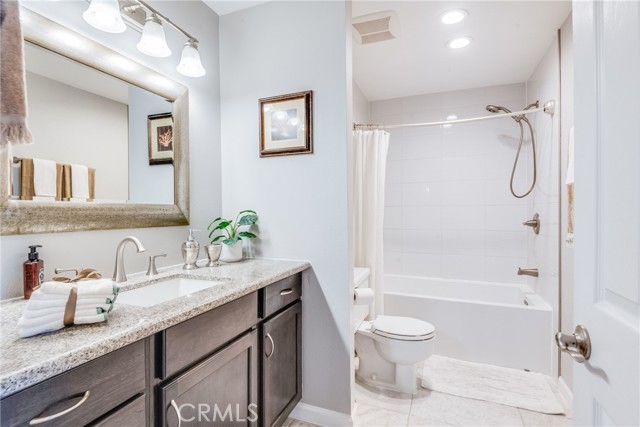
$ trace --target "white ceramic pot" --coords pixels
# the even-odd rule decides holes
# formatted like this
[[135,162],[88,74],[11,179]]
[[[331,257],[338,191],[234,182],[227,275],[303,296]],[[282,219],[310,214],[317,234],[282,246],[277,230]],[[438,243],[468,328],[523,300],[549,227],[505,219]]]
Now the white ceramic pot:
[[232,245],[222,244],[222,251],[220,257],[220,261],[227,262],[236,262],[242,260],[243,256],[243,248],[242,241],[239,241]]

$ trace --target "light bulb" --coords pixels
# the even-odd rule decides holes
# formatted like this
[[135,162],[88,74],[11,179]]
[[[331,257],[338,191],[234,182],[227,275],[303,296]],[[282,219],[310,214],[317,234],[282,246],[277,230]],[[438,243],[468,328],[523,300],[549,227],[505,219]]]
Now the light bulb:
[[111,33],[122,33],[127,29],[120,13],[119,5],[117,0],[91,0],[90,6],[82,15],[85,21],[92,26],[100,30]]
[[138,50],[147,55],[155,57],[167,57],[171,55],[171,51],[167,44],[164,32],[161,22],[155,14],[153,14],[146,19],[140,42],[136,45]]
[[472,39],[472,38],[467,36],[465,37],[461,37],[454,39],[450,40],[447,44],[447,46],[453,49],[458,49],[463,48],[467,46],[471,43]]
[[197,49],[197,42],[190,40],[185,43],[182,53],[180,62],[177,67],[177,71],[181,74],[190,77],[201,77],[205,75],[206,71],[202,66],[199,53]]
[[443,13],[440,17],[441,22],[448,25],[455,24],[463,20],[468,14],[467,10],[458,9],[452,10]]

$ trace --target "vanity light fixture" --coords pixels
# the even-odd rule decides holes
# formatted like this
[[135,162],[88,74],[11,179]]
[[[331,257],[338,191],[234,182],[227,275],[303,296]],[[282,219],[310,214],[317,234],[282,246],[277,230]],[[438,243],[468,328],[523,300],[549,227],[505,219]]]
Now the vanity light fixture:
[[161,22],[157,16],[152,13],[146,19],[140,42],[137,45],[137,49],[144,54],[155,57],[167,57],[171,55],[171,51],[167,44],[164,31]]
[[463,48],[467,46],[471,43],[472,39],[471,37],[467,36],[463,37],[461,37],[450,40],[447,44],[448,47],[454,49],[458,49]]
[[206,74],[204,67],[202,66],[199,53],[197,49],[197,41],[193,40],[190,40],[185,43],[181,56],[181,60],[177,67],[177,71],[181,74],[190,77],[200,77]]
[[450,10],[443,13],[440,17],[441,22],[445,24],[450,25],[458,23],[465,19],[468,14],[467,10],[461,9],[453,9],[455,10]]
[[[180,74],[190,77],[200,77],[206,75],[198,50],[198,40],[148,4],[141,0],[131,0],[121,9],[118,0],[90,0],[90,7],[82,14],[85,21],[94,27],[103,31],[114,33],[125,32],[126,25],[122,18],[122,13],[126,14],[127,18],[131,18],[131,14],[139,10],[143,10],[147,16],[143,27],[141,39],[137,46],[141,52],[154,57],[167,57],[171,55],[171,51],[167,44],[162,24],[167,24],[186,37],[187,41],[184,46],[177,70]],[[133,19],[136,24],[128,24],[139,32],[141,23],[139,19]]]
[[82,15],[85,21],[92,26],[100,30],[111,33],[122,33],[127,29],[120,13],[118,0],[91,0],[90,6]]

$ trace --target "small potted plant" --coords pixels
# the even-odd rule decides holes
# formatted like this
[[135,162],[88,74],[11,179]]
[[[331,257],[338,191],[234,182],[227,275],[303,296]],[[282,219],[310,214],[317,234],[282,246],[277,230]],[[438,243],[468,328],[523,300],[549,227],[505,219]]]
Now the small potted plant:
[[[211,222],[207,229],[210,231],[209,236],[212,245],[221,240],[223,245],[220,260],[226,262],[234,262],[239,261],[243,258],[242,249],[242,237],[252,239],[257,237],[255,234],[245,230],[257,222],[258,217],[255,211],[251,210],[244,210],[239,212],[234,221],[229,220],[222,217],[218,217]],[[246,227],[243,231],[239,231],[241,227]],[[217,233],[221,233],[213,238],[211,237]]]

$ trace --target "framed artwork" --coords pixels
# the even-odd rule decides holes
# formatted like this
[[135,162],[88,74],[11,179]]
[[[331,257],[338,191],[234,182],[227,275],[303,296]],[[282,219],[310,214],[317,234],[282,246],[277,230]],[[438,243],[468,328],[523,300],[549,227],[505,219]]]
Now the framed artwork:
[[173,164],[173,146],[174,142],[173,133],[173,122],[171,113],[163,113],[148,116],[149,160],[149,165],[168,164]]
[[301,92],[260,99],[259,103],[260,115],[260,157],[265,157],[298,154],[313,154],[312,109],[312,91]]

